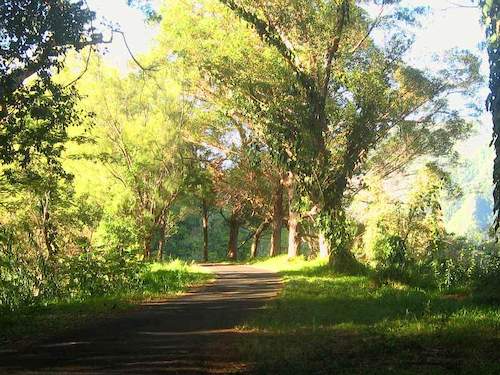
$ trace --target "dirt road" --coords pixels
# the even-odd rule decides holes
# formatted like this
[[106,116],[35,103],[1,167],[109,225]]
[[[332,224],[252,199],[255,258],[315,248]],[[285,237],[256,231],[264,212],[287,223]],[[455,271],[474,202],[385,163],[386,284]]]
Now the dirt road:
[[280,278],[272,272],[241,265],[206,265],[209,269],[218,275],[215,282],[178,298],[146,304],[134,311],[122,314],[115,318],[99,321],[87,326],[18,351],[0,348],[0,373],[17,374],[163,374],[201,374],[246,372],[251,369],[239,360],[235,345],[240,334],[234,328],[251,312],[262,307],[267,300],[277,295],[281,286]]

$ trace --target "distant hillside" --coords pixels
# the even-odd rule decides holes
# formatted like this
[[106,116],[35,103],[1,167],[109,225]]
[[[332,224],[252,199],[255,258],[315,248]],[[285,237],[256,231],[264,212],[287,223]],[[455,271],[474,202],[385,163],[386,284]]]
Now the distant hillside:
[[493,149],[489,147],[487,134],[482,134],[475,137],[461,147],[460,152],[462,159],[457,167],[452,171],[452,175],[455,182],[461,187],[463,194],[459,200],[445,203],[445,215],[447,228],[450,232],[474,238],[480,238],[486,236],[492,222],[493,199],[492,196],[492,175],[494,155]]

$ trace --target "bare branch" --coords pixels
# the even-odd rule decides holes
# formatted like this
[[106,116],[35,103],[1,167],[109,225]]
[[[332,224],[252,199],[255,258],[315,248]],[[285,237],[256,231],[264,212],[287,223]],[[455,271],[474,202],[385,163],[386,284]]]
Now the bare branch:
[[356,45],[356,46],[352,48],[350,52],[353,53],[357,51],[364,42],[370,35],[371,33],[379,23],[384,10],[384,5],[382,5],[380,9],[379,13],[373,22],[368,29],[366,34],[364,36]]
[[113,29],[112,32],[115,32],[121,35],[124,42],[124,44],[129,54],[134,62],[139,68],[145,72],[149,71],[153,71],[156,69],[149,67],[144,67],[138,60],[132,52],[128,44],[127,40],[123,31],[117,29]]
[[84,68],[82,72],[74,79],[71,82],[64,86],[64,89],[73,85],[78,81],[85,75],[88,70],[91,55],[92,51],[92,48],[89,48],[89,51],[86,59]]

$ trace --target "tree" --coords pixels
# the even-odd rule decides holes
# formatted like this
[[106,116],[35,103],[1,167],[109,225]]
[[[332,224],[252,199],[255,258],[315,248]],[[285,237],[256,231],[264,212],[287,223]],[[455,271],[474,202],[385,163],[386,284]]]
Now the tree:
[[96,125],[90,130],[93,141],[89,144],[86,156],[102,165],[111,182],[107,215],[117,222],[119,217],[133,220],[133,232],[138,235],[144,258],[149,259],[155,251],[160,258],[167,238],[173,231],[178,217],[173,208],[189,183],[189,164],[186,159],[191,156],[191,151],[182,138],[182,130],[189,126],[189,104],[180,100],[180,87],[168,75],[164,76],[163,85],[155,84],[154,80],[132,73],[122,79],[116,71],[97,66],[93,63],[84,79],[79,82],[79,88],[84,93],[89,93],[84,103],[85,107],[96,112]]
[[213,168],[210,162],[212,162],[210,152],[208,152],[201,147],[194,145],[193,144],[191,154],[191,161],[189,165],[190,170],[189,175],[189,184],[192,188],[191,196],[200,202],[203,242],[203,254],[202,258],[207,263],[209,259],[209,221],[210,211],[215,205],[216,196],[215,195]]
[[[186,77],[192,96],[221,116],[217,123],[227,128],[236,123],[248,135],[262,144],[282,171],[291,175],[292,205],[304,217],[315,216],[324,251],[331,254],[332,264],[353,261],[346,248],[346,242],[342,240],[345,220],[344,209],[348,203],[351,189],[367,169],[366,161],[377,164],[372,151],[381,145],[387,150],[397,145],[396,141],[402,134],[406,140],[402,158],[381,168],[398,170],[423,153],[449,152],[455,140],[467,133],[468,125],[458,114],[447,107],[448,94],[469,92],[479,79],[477,58],[465,52],[457,51],[450,54],[450,68],[434,74],[411,68],[402,59],[412,42],[402,36],[424,9],[408,10],[395,5],[397,1],[382,2],[379,16],[373,19],[353,1],[299,2],[289,3],[278,1],[223,1],[182,2],[173,0],[166,3],[158,52],[189,73]],[[379,25],[389,31],[389,42],[383,47],[375,45],[370,35]]]
[[[52,262],[59,256],[75,250],[81,244],[84,249],[88,239],[84,234],[87,226],[92,226],[93,221],[93,210],[85,199],[79,199],[75,197],[74,190],[71,179],[61,177],[57,168],[53,168],[35,158],[27,167],[9,171],[16,174],[14,179],[0,179],[0,214],[2,227],[11,229],[19,250],[28,253],[33,253]],[[84,209],[88,210],[86,215]],[[75,231],[78,226],[79,230]]]
[[276,178],[273,174],[273,170],[267,170],[265,166],[270,166],[265,160],[265,156],[251,147],[245,147],[245,142],[243,138],[242,147],[234,150],[234,156],[225,161],[227,166],[220,162],[214,185],[217,195],[218,205],[221,210],[229,211],[230,215],[227,221],[229,227],[228,250],[228,259],[237,260],[239,247],[238,235],[240,227],[246,224],[255,228],[252,232],[254,254],[256,253],[261,235],[273,217],[271,196],[272,187],[269,182]]
[[80,51],[86,46],[102,42],[102,36],[95,33],[91,23],[96,15],[84,6],[84,1],[54,0],[45,1],[27,0],[15,1],[7,0],[0,3],[0,33],[2,37],[0,52],[0,128],[0,162],[5,163],[18,162],[27,166],[35,151],[45,157],[49,163],[55,163],[60,155],[65,140],[67,127],[80,121],[74,105],[79,95],[70,87],[55,83],[52,79],[53,74],[63,67],[65,54],[70,50]]
[[496,220],[496,231],[500,226],[500,114],[499,110],[500,106],[500,4],[494,0],[480,0],[479,4],[482,10],[483,17],[483,21],[486,26],[486,36],[487,40],[490,70],[489,81],[490,93],[487,99],[486,104],[487,110],[491,112],[493,124],[493,143],[495,147],[497,157],[494,164],[493,181],[495,185],[494,192],[494,211],[497,215]]
[[[265,44],[274,48],[287,68],[293,73],[285,85],[276,84],[262,96],[256,88],[245,90],[249,85],[240,87],[241,96],[255,105],[252,109],[247,103],[245,115],[253,119],[256,112],[261,118],[261,130],[277,160],[284,163],[292,175],[300,195],[308,195],[313,206],[319,207],[318,224],[331,249],[332,262],[340,270],[352,260],[345,247],[343,224],[345,220],[343,210],[345,194],[351,180],[365,160],[369,152],[397,127],[406,124],[446,122],[446,94],[453,91],[465,92],[474,78],[457,70],[455,74],[432,77],[405,65],[401,59],[409,44],[395,36],[391,44],[384,49],[375,46],[369,36],[377,24],[401,20],[414,22],[414,15],[421,12],[394,11],[391,15],[371,20],[363,10],[351,1],[306,2],[300,1],[289,4],[278,2],[220,0],[239,17],[252,26]],[[286,102],[283,97],[292,98]],[[417,121],[410,119],[419,116]]]
[[[305,218],[315,211],[315,219],[335,263],[352,260],[342,239],[345,218],[344,209],[352,178],[360,174],[371,151],[383,141],[397,136],[398,130],[430,140],[437,135],[447,136],[467,126],[461,118],[447,108],[447,95],[451,92],[465,92],[477,82],[476,61],[468,53],[456,53],[456,66],[435,76],[405,65],[402,57],[410,45],[409,39],[401,38],[403,24],[414,22],[421,9],[414,12],[387,5],[389,12],[372,20],[363,9],[350,1],[313,3],[300,0],[291,4],[280,2],[221,1],[234,15],[230,14],[215,1],[206,0],[198,3],[169,1],[163,18],[160,46],[161,56],[168,55],[180,66],[189,67],[192,95],[219,113],[223,124],[238,124],[251,137],[263,144],[278,166],[291,176],[290,185],[294,191],[292,204]],[[391,42],[383,48],[375,45],[369,36],[374,28],[382,25],[393,31]],[[244,28],[248,23],[254,31]],[[431,126],[437,132],[427,131]]]

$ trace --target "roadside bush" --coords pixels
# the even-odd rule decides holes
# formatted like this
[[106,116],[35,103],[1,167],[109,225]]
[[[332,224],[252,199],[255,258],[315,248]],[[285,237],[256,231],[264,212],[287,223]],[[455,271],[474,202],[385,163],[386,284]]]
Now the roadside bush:
[[377,262],[376,269],[377,276],[380,281],[390,280],[404,282],[408,282],[409,278],[409,263],[407,257],[407,250],[405,242],[399,235],[384,235],[379,236],[375,244],[375,261]]
[[477,263],[479,256],[472,253],[473,252],[460,251],[459,254],[449,254],[442,255],[430,260],[430,272],[432,272],[435,281],[435,285],[439,290],[462,288],[470,286],[472,280],[477,277]]
[[49,261],[45,257],[19,251],[6,251],[6,247],[0,247],[0,311],[11,312],[28,307],[61,303],[85,302],[94,298],[107,297],[120,297],[131,299],[164,295],[178,292],[207,279],[207,274],[199,271],[190,264],[179,260],[166,263],[150,263],[142,261],[142,256],[133,251],[97,251],[85,252],[75,255],[62,255]]
[[190,264],[180,260],[176,260],[165,264],[158,263],[149,265],[142,274],[141,279],[141,289],[148,294],[163,294],[174,293],[190,285],[202,275],[194,273]]
[[375,258],[380,268],[404,269],[408,262],[407,259],[407,251],[405,242],[400,236],[396,235],[388,235],[390,236],[385,236],[378,239],[376,244],[377,252]]
[[474,292],[478,297],[500,301],[500,253],[498,250],[488,253],[479,259],[473,281]]
[[13,308],[16,306],[33,304],[38,297],[40,292],[42,281],[40,276],[42,272],[41,262],[37,259],[30,260],[25,257],[16,256],[14,253],[8,253],[0,251],[0,308]]
[[54,302],[82,300],[93,297],[99,297],[107,295],[117,295],[141,289],[142,285],[141,275],[146,265],[132,253],[124,253],[120,254],[116,252],[103,253],[97,252],[88,252],[72,256],[62,256],[49,261],[42,256],[30,255],[26,252],[6,252],[3,248],[0,252],[0,309],[14,310],[31,305],[42,305]]
[[141,273],[145,266],[143,262],[132,253],[128,252],[124,252],[121,254],[117,252],[101,253],[97,252],[88,252],[76,256],[60,258],[56,267],[55,278],[56,284],[53,288],[56,292],[55,298],[67,300],[82,300],[92,297],[101,297],[107,295],[114,295],[140,289],[141,285]]
[[481,245],[474,244],[459,240],[449,239],[447,246],[435,252],[429,252],[426,258],[417,258],[412,256],[405,243],[399,236],[394,235],[390,236],[380,236],[376,244],[376,264],[374,276],[378,282],[395,281],[426,289],[452,290],[463,289],[473,290],[474,294],[482,298],[500,300],[500,253],[497,247],[489,244]]

